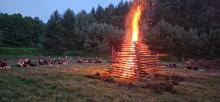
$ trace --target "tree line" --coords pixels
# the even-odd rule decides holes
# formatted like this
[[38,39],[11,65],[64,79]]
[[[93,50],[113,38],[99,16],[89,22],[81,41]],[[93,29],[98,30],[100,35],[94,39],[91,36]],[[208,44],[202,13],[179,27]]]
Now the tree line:
[[171,54],[175,56],[189,58],[220,58],[220,18],[219,20],[220,14],[220,0],[156,0],[155,5],[151,11],[153,12],[149,18],[151,18],[151,26],[149,30],[148,34],[145,34],[148,42],[152,49],[154,49]]
[[[124,32],[125,18],[132,3],[127,1],[122,1],[117,5],[115,6],[111,4],[107,7],[98,6],[97,8],[93,8],[89,13],[83,10],[78,13],[74,13],[74,11],[68,8],[62,15],[57,11],[54,12],[46,24],[42,22],[39,18],[23,17],[19,14],[10,15],[4,14],[0,14],[0,46],[13,47],[37,47],[45,49],[51,52],[62,54],[80,53],[84,54],[85,53],[103,55],[109,54],[112,45],[116,50],[120,50],[120,44],[123,40]],[[194,58],[219,58],[220,56],[220,1],[216,0],[147,0],[148,4],[148,8],[144,12],[141,22],[141,32],[144,36],[144,42],[149,45],[151,49],[179,57]]]
[[46,24],[45,24],[37,17],[34,18],[30,17],[24,17],[20,14],[16,14],[10,15],[1,13],[0,16],[0,46],[3,47],[40,47],[42,38],[45,32],[45,30]]

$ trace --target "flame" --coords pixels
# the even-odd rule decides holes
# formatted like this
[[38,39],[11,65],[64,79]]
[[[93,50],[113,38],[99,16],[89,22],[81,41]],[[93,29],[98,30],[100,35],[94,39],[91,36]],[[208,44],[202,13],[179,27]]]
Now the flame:
[[139,25],[142,14],[142,12],[145,8],[145,6],[147,2],[144,0],[133,0],[133,3],[130,9],[126,18],[125,25],[126,34],[124,35],[126,35],[125,38],[126,42],[129,41],[135,42],[139,41],[139,37],[140,33],[139,29]]
[[122,46],[121,50],[118,54],[117,61],[118,61],[116,67],[117,65],[117,70],[115,71],[116,75],[120,77],[120,78],[131,79],[137,77],[138,66],[138,57],[137,53],[136,44],[138,43],[139,37],[139,24],[141,17],[142,12],[144,9],[145,1],[143,0],[133,0],[133,3],[126,18],[125,31],[126,29],[125,41],[123,45]]
[[141,6],[137,6],[136,11],[135,9],[135,13],[132,20],[132,41],[136,41],[134,42],[138,41],[139,33],[139,23],[141,16]]
[[[122,54],[127,56],[127,57],[120,60],[125,63],[118,65],[124,68],[121,74],[121,77],[126,78],[130,78],[134,77],[135,73],[135,69],[138,67],[137,64],[137,55],[135,54],[136,52],[136,42],[138,42],[139,38],[139,23],[141,18],[142,12],[144,8],[145,3],[144,0],[133,0],[133,4],[127,16],[126,22],[126,26],[128,26],[126,30],[127,32],[127,37],[129,38],[129,42],[125,44],[130,47],[124,48],[122,48],[122,52],[127,52]],[[132,43],[129,43],[130,42]],[[130,53],[127,53],[128,52]]]

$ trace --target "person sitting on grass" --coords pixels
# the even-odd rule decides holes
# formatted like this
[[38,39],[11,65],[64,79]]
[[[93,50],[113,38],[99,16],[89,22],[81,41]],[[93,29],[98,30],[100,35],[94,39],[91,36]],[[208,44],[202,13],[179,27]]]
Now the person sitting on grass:
[[88,58],[88,63],[92,63],[93,62],[91,57]]
[[44,65],[48,65],[48,63],[49,63],[47,59],[44,59]]
[[79,57],[78,56],[77,63],[83,63],[83,58]]
[[31,60],[32,59],[26,58],[25,60],[25,64],[29,66],[38,66],[34,64],[33,64]]
[[30,59],[26,58],[24,59],[19,59],[17,63],[18,67],[24,67],[37,66],[34,64],[32,64]]
[[24,67],[25,66],[24,63],[23,59],[18,59],[17,64],[18,67]]
[[63,64],[63,61],[60,57],[58,60],[58,64],[60,65]]
[[65,65],[68,64],[68,60],[64,58],[63,61],[62,65],[63,64]]
[[39,60],[38,61],[39,66],[40,65],[44,65],[44,60],[42,56],[41,56]]
[[54,64],[54,65],[58,63],[58,61],[55,57],[54,59],[53,57],[52,64]]
[[24,67],[29,67],[31,62],[30,59],[26,59],[28,58],[24,59],[23,58],[24,63]]
[[52,64],[51,56],[49,56],[47,60],[47,64],[49,65]]
[[186,60],[185,65],[186,69],[191,70],[199,70],[199,65],[195,60],[191,59],[187,61]]
[[6,60],[0,60],[0,69],[4,70],[8,70],[12,68],[11,67],[7,62]]
[[97,58],[96,56],[94,63],[102,63],[102,62],[101,58]]

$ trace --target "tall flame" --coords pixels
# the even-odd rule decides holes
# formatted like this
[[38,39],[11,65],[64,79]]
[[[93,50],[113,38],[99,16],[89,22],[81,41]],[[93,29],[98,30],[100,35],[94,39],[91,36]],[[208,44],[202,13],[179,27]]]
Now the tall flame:
[[137,6],[136,10],[135,8],[135,13],[132,19],[132,41],[136,41],[134,42],[138,41],[139,35],[139,23],[141,16],[141,6]]
[[145,8],[146,1],[144,0],[133,0],[133,3],[130,9],[126,18],[125,27],[126,33],[125,40],[128,41],[136,42],[139,41],[139,37],[140,33],[139,29],[139,25],[142,14],[142,12]]
[[[145,9],[147,9],[148,3],[146,0],[133,0],[133,3],[126,18],[125,30],[126,32],[124,42],[123,42],[121,47],[121,51],[117,53],[117,57],[114,64],[113,65],[113,69],[111,73],[119,78],[124,79],[139,79],[144,76],[146,75],[144,70],[142,69],[150,68],[154,67],[158,61],[158,60],[157,56],[153,55],[151,55],[148,46],[144,46],[146,45],[142,43],[139,38],[140,38],[139,23],[141,18],[142,12]],[[146,8],[145,6],[146,4]]]
[[140,41],[139,40],[139,24],[141,17],[141,15],[145,5],[145,1],[143,0],[133,0],[133,4],[127,16],[126,23],[125,27],[126,27],[127,34],[126,35],[127,38],[125,43],[124,44],[121,49],[121,56],[124,56],[118,61],[121,62],[118,66],[123,69],[122,70],[120,77],[127,78],[132,78],[136,75],[136,71],[138,68],[137,62],[138,62],[137,56],[136,51],[137,53],[136,46],[136,42]]

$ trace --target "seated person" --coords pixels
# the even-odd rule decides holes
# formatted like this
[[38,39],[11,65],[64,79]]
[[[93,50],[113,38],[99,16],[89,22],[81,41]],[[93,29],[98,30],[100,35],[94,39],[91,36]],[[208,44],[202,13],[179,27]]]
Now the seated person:
[[186,69],[191,70],[192,68],[191,62],[190,61],[186,61],[185,64]]
[[63,59],[63,63],[61,64],[65,64],[63,65],[68,64],[68,60],[67,59]]
[[199,70],[199,64],[195,62],[192,64],[192,69],[195,70]]
[[59,66],[61,64],[63,64],[63,60],[59,59],[58,62]]
[[51,64],[55,64],[54,65],[58,63],[58,60],[55,58],[53,58],[53,61],[52,59]]
[[0,61],[0,69],[3,69],[8,70],[12,67],[9,65],[8,64],[6,61],[7,60],[2,60],[4,61]]
[[49,56],[47,60],[47,65],[53,64],[52,63],[51,56]]
[[96,63],[102,63],[101,59],[99,58],[100,59],[96,58],[97,59],[93,62]]
[[83,58],[79,57],[78,56],[77,63],[83,63]]
[[188,70],[193,70],[191,69],[195,70],[198,70],[199,64],[194,61],[196,60],[191,60],[193,59],[189,60],[185,62],[185,65]]
[[44,61],[43,57],[40,57],[39,61],[38,59],[38,64],[40,65],[44,65],[45,64]]
[[27,67],[32,66],[36,66],[38,65],[33,64],[31,60],[32,59],[27,58],[26,60],[25,58],[25,63],[29,66]]
[[31,63],[31,60],[26,58],[25,60],[24,58],[24,67],[29,67]]
[[58,64],[59,59],[55,58],[54,60],[54,64]]
[[47,59],[44,59],[44,65],[48,65],[49,63]]
[[24,63],[23,59],[18,59],[17,64],[18,67],[24,67],[25,66]]
[[83,63],[88,63],[88,59],[86,58],[82,58]]
[[18,67],[24,67],[35,66],[37,65],[32,64],[30,59],[26,58],[24,59],[19,59],[17,63]]
[[87,64],[88,63],[92,63],[93,62],[91,56],[90,58],[89,56]]

